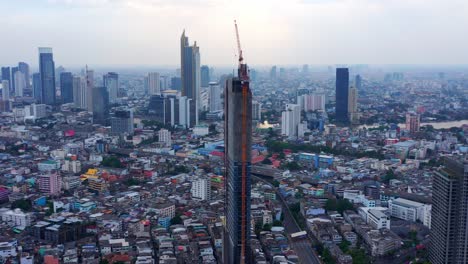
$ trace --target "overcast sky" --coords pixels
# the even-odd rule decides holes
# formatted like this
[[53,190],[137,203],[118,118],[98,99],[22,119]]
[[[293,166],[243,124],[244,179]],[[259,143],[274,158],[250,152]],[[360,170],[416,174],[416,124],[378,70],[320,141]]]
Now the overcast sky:
[[180,64],[179,39],[184,27],[191,43],[196,40],[200,47],[202,64],[217,65],[230,65],[236,63],[236,47],[233,20],[238,20],[242,45],[247,63],[254,65],[284,64],[352,64],[356,63],[375,64],[468,64],[468,0],[462,0],[0,0],[0,65],[11,65],[24,60],[37,67],[37,46],[49,46],[53,48],[56,65],[72,66],[85,65],[176,65]]

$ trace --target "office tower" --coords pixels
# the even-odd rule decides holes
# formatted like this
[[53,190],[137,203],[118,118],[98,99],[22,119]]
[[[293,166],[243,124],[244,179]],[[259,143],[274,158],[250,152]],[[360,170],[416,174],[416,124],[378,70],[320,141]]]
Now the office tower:
[[170,147],[172,143],[171,134],[171,132],[169,130],[165,129],[160,129],[158,132],[158,142],[163,143],[164,146],[166,147]]
[[221,110],[221,91],[219,86],[217,82],[210,82],[209,85],[209,108],[210,112],[217,112]]
[[49,172],[48,175],[42,175],[38,177],[38,180],[39,190],[43,193],[51,195],[59,195],[61,191],[62,187],[62,179],[60,175],[56,172]]
[[37,102],[41,102],[42,100],[42,88],[41,77],[40,73],[34,73],[32,77],[33,91],[33,96],[34,98]]
[[356,88],[354,87],[350,87],[349,91],[348,108],[349,120],[351,123],[352,124],[358,124],[359,122],[359,117],[357,101],[358,96],[358,92]]
[[2,67],[1,70],[1,80],[7,80],[10,84],[11,80],[11,74],[10,67]]
[[270,71],[270,79],[274,80],[275,78],[276,80],[277,74],[277,67],[275,66],[273,66]]
[[16,94],[15,79],[15,75],[17,71],[18,73],[19,69],[18,67],[12,67],[11,70],[11,76],[12,80],[10,84],[10,93],[12,94]]
[[160,76],[160,88],[161,92],[162,92],[169,89],[170,83],[169,77],[167,76]]
[[[225,141],[226,195],[225,201],[226,205],[226,232],[224,240],[224,263],[250,263],[250,213],[251,173],[252,115],[252,94],[249,86],[249,82],[242,77],[241,68],[239,71],[240,78],[231,78],[227,80],[225,91]],[[243,63],[241,67],[247,67]]]
[[192,182],[192,186],[191,190],[192,198],[203,201],[209,201],[211,198],[211,179],[207,178],[202,178]]
[[200,70],[201,72],[201,87],[208,87],[208,86],[210,82],[210,70],[208,66],[207,65],[203,65]]
[[114,103],[118,97],[119,85],[119,81],[118,74],[114,72],[109,72],[103,76],[103,79],[104,85],[107,89],[109,96],[109,101],[112,103]]
[[2,80],[2,100],[4,101],[8,101],[10,98],[10,92],[9,81],[7,80]]
[[468,184],[468,156],[461,156],[445,157],[444,164],[444,168],[439,171],[434,172],[433,180],[432,203],[431,226],[429,249],[429,260],[432,264],[453,263],[468,263]]
[[30,79],[30,72],[29,65],[27,63],[23,62],[19,62],[18,67],[19,71],[24,74],[24,76],[26,84],[26,88],[31,88]]
[[60,85],[62,104],[71,103],[74,101],[73,86],[73,76],[71,72],[62,72],[60,75]]
[[73,102],[75,106],[75,107],[83,109],[87,107],[83,104],[86,100],[86,95],[85,93],[86,91],[84,83],[85,83],[80,76],[73,76],[72,91],[73,89]]
[[190,47],[188,37],[185,36],[185,30],[181,37],[181,68],[182,90],[182,96],[186,96],[190,101],[190,122],[189,126],[192,127],[198,123],[198,112],[200,108],[200,90],[201,84],[200,61],[200,57],[199,48],[195,42],[193,46]]
[[172,77],[171,80],[171,86],[170,84],[171,89],[180,91],[182,86],[181,79],[180,77]]
[[55,64],[53,58],[52,48],[48,48],[41,47],[39,50],[39,66],[41,85],[41,98],[40,103],[51,105],[55,104],[56,100],[55,75]]
[[325,102],[326,98],[325,94],[319,93],[315,93],[317,94],[306,94],[300,95],[297,97],[298,103],[301,107],[301,109],[307,112],[308,111],[325,110]]
[[24,95],[24,91],[26,88],[26,84],[25,75],[21,72],[18,70],[17,72],[16,70],[13,76],[15,91],[15,96],[19,97],[23,97]]
[[288,137],[289,138],[296,138],[298,135],[298,125],[300,124],[301,118],[301,112],[300,105],[294,104],[287,104],[286,107],[285,111],[282,112],[281,126],[282,130],[282,135],[284,135]]
[[160,95],[154,95],[150,97],[150,98],[148,106],[148,113],[151,117],[153,121],[154,120],[165,124],[165,111],[166,109],[165,104],[165,100],[164,96]]
[[92,93],[93,101],[93,123],[95,124],[99,124],[104,126],[108,126],[109,124],[109,96],[106,87],[96,87],[94,88],[93,89],[93,95]]
[[153,73],[148,73],[148,94],[151,95],[161,95],[160,82],[160,77],[159,73],[155,72],[151,72]]
[[60,75],[61,73],[66,71],[66,69],[62,66],[60,66],[55,69],[55,74],[56,86],[59,86],[60,82],[59,83],[60,77]]
[[420,115],[413,112],[408,112],[406,115],[406,131],[407,129],[410,133],[414,133],[419,131],[420,127]]
[[355,86],[358,91],[360,91],[362,88],[362,77],[360,75],[356,75],[355,78]]
[[336,108],[336,114],[335,118],[337,123],[348,123],[348,114],[349,80],[349,73],[348,68],[336,68]]
[[86,101],[87,99],[87,87],[85,78],[80,76],[73,76],[73,101],[75,105],[75,107],[82,109],[87,109]]
[[115,135],[133,135],[134,131],[134,124],[133,113],[132,109],[130,109],[120,108],[115,111],[114,114],[111,119],[111,133]]
[[261,120],[261,109],[262,104],[261,103],[257,101],[253,101],[252,104],[252,120],[259,121]]
[[88,68],[86,65],[86,74],[85,78],[86,90],[85,95],[86,93],[86,99],[84,104],[86,105],[86,109],[90,112],[93,112],[93,108],[94,104],[93,100],[94,94],[94,71],[92,70],[88,70]]

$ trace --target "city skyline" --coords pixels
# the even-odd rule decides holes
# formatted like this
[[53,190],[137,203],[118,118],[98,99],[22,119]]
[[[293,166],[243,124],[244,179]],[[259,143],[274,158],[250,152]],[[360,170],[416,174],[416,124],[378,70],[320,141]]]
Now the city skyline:
[[[365,0],[347,0],[267,1],[240,2],[233,4],[226,0],[197,2],[193,1],[135,0],[131,1],[115,0],[43,0],[37,1],[24,0],[13,3],[0,3],[0,8],[10,11],[0,18],[11,41],[2,42],[1,48],[10,52],[4,54],[2,64],[12,64],[18,61],[34,62],[36,47],[49,46],[53,48],[58,65],[81,65],[85,64],[106,65],[177,65],[179,60],[178,50],[173,44],[178,38],[181,31],[185,28],[201,47],[202,64],[215,65],[230,65],[235,59],[236,51],[231,24],[236,17],[244,29],[244,44],[251,65],[314,63],[319,64],[341,63],[390,64],[464,64],[468,62],[468,54],[461,52],[468,43],[467,38],[458,33],[461,26],[467,22],[463,12],[468,6],[465,1],[451,0],[449,4],[438,1],[404,1],[380,2]],[[448,13],[452,19],[444,19]],[[108,19],[102,20],[103,14]]]

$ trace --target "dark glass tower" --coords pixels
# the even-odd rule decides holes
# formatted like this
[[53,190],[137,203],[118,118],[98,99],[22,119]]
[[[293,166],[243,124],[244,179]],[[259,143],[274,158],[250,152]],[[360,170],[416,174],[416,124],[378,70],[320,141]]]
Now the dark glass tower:
[[207,65],[203,65],[202,67],[201,65],[201,87],[208,87],[210,82],[210,70],[208,66]]
[[434,173],[433,180],[432,205],[431,220],[431,228],[429,250],[429,259],[432,264],[453,263],[461,264],[468,263],[468,156],[463,157],[445,157],[444,168]]
[[106,87],[96,87],[94,88],[93,89],[93,123],[95,124],[99,124],[104,126],[108,126],[110,121],[109,110],[109,96]]
[[190,110],[189,108],[190,116],[190,127],[194,126],[198,121],[198,106],[200,98],[199,99],[200,80],[200,59],[199,48],[195,43],[190,47],[188,37],[185,36],[185,30],[181,37],[181,66],[182,96],[187,96],[188,99],[191,99]]
[[41,103],[52,105],[56,102],[55,77],[55,66],[53,58],[52,48],[39,48],[39,67],[42,93],[41,94]]
[[349,86],[349,73],[348,68],[337,68],[336,71],[336,121],[339,123],[348,123],[348,108]]
[[11,74],[12,82],[10,84],[10,94],[14,94],[13,93],[16,95],[17,94],[15,80],[15,73],[19,71],[19,68],[17,67],[12,67],[11,70]]
[[39,102],[43,101],[42,100],[42,86],[41,82],[40,73],[34,73],[32,77],[33,89],[33,97]]
[[73,76],[71,72],[62,72],[60,75],[60,85],[61,93],[62,103],[72,103],[73,101]]
[[251,174],[251,157],[252,113],[252,94],[247,80],[242,81],[238,78],[231,78],[226,81],[225,92],[225,173],[226,194],[225,203],[226,224],[224,238],[224,264],[245,263],[252,263],[251,259],[250,238],[250,232]]

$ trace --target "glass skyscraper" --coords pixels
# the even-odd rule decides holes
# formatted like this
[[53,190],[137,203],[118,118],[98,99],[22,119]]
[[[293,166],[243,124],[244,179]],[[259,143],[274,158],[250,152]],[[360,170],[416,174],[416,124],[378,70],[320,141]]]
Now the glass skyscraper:
[[116,100],[118,96],[119,84],[118,74],[114,72],[110,72],[103,76],[104,85],[107,89],[109,96],[109,101],[113,104]]
[[349,83],[349,72],[348,68],[337,68],[336,71],[336,114],[335,118],[338,123],[348,123],[348,117]]
[[181,68],[182,90],[182,96],[185,96],[189,99],[191,99],[190,110],[190,127],[198,123],[198,113],[200,101],[200,85],[201,87],[200,58],[199,48],[195,42],[193,46],[190,47],[188,37],[185,36],[185,30],[181,37]]
[[32,77],[33,89],[33,95],[34,99],[38,101],[38,102],[42,102],[42,87],[40,73],[34,73]]
[[74,102],[73,93],[73,76],[71,72],[62,72],[60,75],[60,86],[62,103],[70,103]]
[[206,65],[202,65],[200,69],[201,73],[201,87],[208,87],[210,82],[210,70],[208,66]]
[[110,122],[109,109],[109,96],[106,87],[101,86],[103,87],[97,87],[93,88],[93,94],[92,92],[93,99],[92,104],[93,102],[93,123],[95,124],[99,124],[104,126],[108,126]]
[[42,90],[40,103],[52,105],[56,103],[55,72],[55,66],[53,58],[52,48],[41,47],[39,50],[39,67],[41,82],[41,88]]

